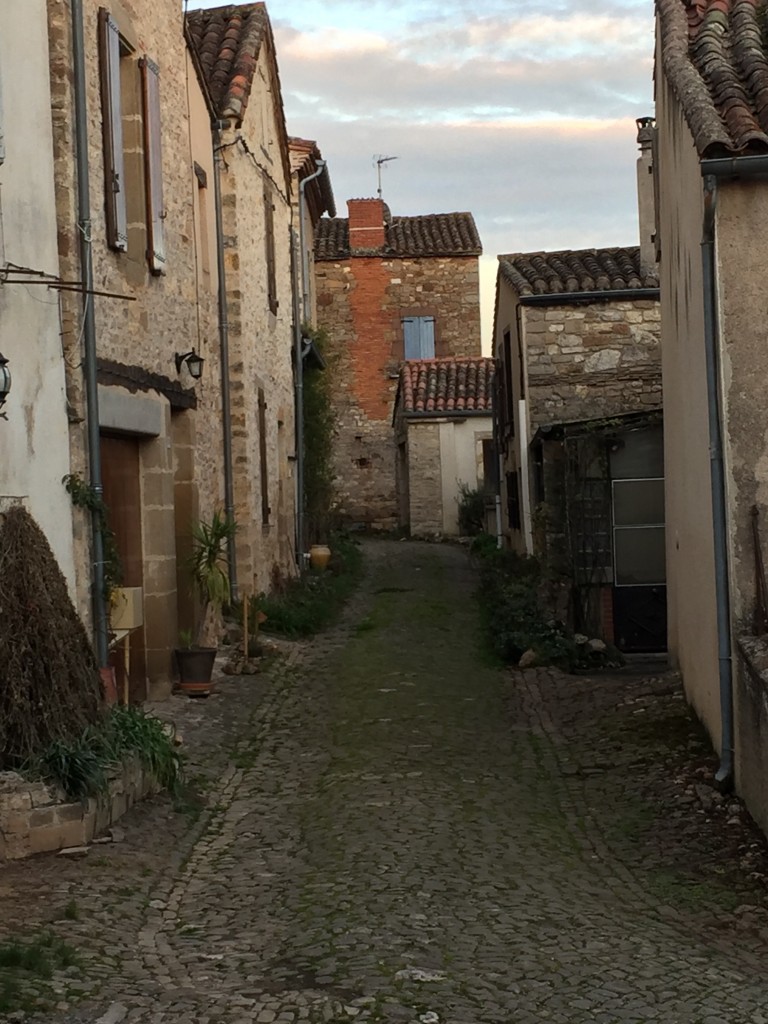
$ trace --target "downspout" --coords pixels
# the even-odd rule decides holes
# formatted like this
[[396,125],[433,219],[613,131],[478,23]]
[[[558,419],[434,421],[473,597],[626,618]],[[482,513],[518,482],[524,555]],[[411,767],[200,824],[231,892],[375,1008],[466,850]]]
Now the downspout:
[[[231,404],[229,360],[228,313],[224,251],[224,237],[220,175],[222,162],[219,124],[213,123],[212,128],[214,163],[214,190],[216,225],[218,290],[218,308],[220,352],[225,500],[225,515],[229,523],[235,523],[231,418]],[[236,544],[230,541],[227,550],[228,573],[232,600],[237,601],[239,594],[237,575]]]
[[302,302],[299,310],[298,288],[295,288],[294,317],[295,411],[296,499],[296,516],[297,554],[300,570],[303,570],[305,544],[304,477],[304,352],[302,333],[302,322],[309,323],[311,315],[309,296],[309,258],[306,249],[305,206],[305,189],[308,184],[322,175],[326,166],[326,162],[318,159],[316,171],[299,182],[299,240],[302,282]]
[[304,323],[309,323],[311,318],[309,295],[309,258],[306,248],[305,207],[305,189],[308,184],[322,175],[326,167],[326,162],[322,160],[317,160],[317,170],[299,182],[299,240],[301,255],[302,279],[302,314]]
[[720,788],[730,789],[733,783],[734,765],[733,678],[726,505],[718,352],[720,343],[716,288],[715,247],[715,230],[717,199],[717,180],[713,174],[704,177],[704,213],[702,247],[704,302],[704,331],[710,451],[710,467],[714,544],[716,610],[721,718],[721,745],[720,766],[715,778]]
[[[103,497],[103,485],[101,469],[97,366],[96,330],[93,303],[93,279],[86,87],[85,56],[82,0],[71,0],[73,43],[75,136],[78,202],[78,226],[80,257],[83,285],[83,306],[84,370],[86,390],[89,482],[99,506]],[[104,546],[100,525],[100,514],[96,509],[92,516],[93,574],[93,598],[95,646],[99,667],[106,667],[108,660],[108,627],[105,595]]]
[[298,242],[295,229],[290,228],[291,269],[293,304],[294,358],[294,380],[295,402],[294,418],[295,428],[295,440],[294,444],[296,469],[295,494],[295,515],[296,559],[299,572],[303,574],[305,545],[304,538],[304,433],[303,400],[303,362],[304,352],[301,316],[301,301],[299,293],[297,246]]

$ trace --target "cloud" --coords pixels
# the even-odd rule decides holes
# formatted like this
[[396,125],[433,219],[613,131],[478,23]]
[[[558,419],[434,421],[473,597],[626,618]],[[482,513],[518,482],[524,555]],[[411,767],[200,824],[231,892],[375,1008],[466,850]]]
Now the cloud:
[[[396,215],[470,209],[476,218],[485,250],[482,272],[486,332],[490,326],[496,253],[634,243],[637,237],[635,185],[635,117],[652,112],[653,11],[647,0],[514,0],[327,0],[296,0],[290,5],[271,5],[289,132],[317,140],[328,162],[340,214],[344,216],[347,197],[376,194],[375,153],[399,156],[383,170],[384,195]],[[217,0],[194,2],[190,6],[215,6]]]

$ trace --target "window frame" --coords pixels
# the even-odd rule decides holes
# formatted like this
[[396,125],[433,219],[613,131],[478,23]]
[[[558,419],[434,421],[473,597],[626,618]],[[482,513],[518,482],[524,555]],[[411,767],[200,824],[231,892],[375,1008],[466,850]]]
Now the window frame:
[[279,307],[279,301],[277,295],[276,262],[275,234],[274,225],[274,206],[272,189],[269,183],[265,181],[263,193],[265,224],[265,239],[268,305],[271,313],[276,315]]

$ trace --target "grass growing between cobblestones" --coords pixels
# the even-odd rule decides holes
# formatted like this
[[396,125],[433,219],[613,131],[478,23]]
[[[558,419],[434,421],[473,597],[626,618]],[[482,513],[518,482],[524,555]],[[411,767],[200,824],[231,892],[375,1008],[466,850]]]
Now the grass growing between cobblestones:
[[78,959],[74,948],[52,934],[47,933],[25,940],[11,939],[0,944],[0,1014],[46,1008],[45,983],[51,980],[57,971],[77,966]]

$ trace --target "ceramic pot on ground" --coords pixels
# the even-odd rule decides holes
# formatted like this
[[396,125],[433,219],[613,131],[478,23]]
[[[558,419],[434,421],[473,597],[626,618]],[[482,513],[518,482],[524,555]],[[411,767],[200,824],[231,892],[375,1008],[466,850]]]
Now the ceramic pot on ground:
[[331,550],[326,544],[315,544],[310,547],[310,564],[313,569],[317,571],[324,571],[328,564],[331,556]]
[[211,681],[214,663],[217,652],[217,648],[185,648],[175,650],[176,661],[179,674],[178,690],[192,697],[208,697],[211,691]]

